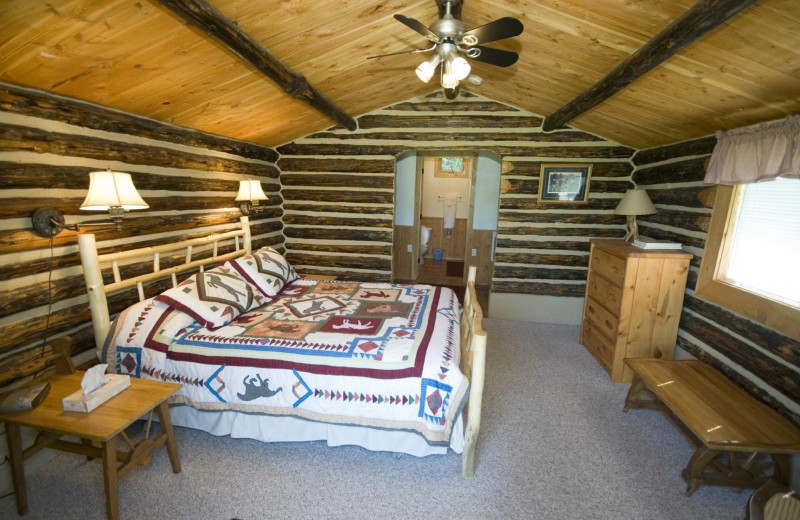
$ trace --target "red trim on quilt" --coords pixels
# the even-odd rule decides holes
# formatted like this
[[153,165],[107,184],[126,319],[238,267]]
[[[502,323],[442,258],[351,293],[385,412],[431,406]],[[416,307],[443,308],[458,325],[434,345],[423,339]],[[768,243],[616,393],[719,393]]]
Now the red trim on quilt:
[[168,352],[168,346],[167,344],[156,341],[153,337],[157,331],[161,329],[161,326],[166,319],[174,311],[171,307],[166,309],[163,309],[163,311],[150,331],[144,342],[144,346],[149,349],[164,353]]
[[190,316],[202,325],[210,330],[215,330],[228,323],[215,327],[213,323],[207,320],[189,307],[170,297],[162,294],[155,297],[155,300],[159,301]]
[[167,358],[172,360],[208,364],[235,366],[242,366],[258,368],[295,369],[301,372],[329,375],[340,375],[368,377],[374,379],[390,379],[421,376],[425,357],[435,326],[441,291],[441,287],[435,287],[434,294],[431,301],[428,325],[424,334],[413,366],[408,368],[395,370],[384,370],[297,363],[278,360],[242,358],[230,358],[222,356],[200,356],[195,354],[167,352]]

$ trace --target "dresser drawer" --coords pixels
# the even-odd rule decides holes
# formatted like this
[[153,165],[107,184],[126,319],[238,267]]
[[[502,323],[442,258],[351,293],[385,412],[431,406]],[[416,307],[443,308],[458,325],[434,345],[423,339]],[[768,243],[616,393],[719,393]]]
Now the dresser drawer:
[[614,345],[607,340],[588,320],[584,320],[582,325],[581,338],[581,342],[586,348],[608,373],[611,374],[614,356]]
[[586,299],[584,317],[603,333],[610,341],[616,341],[618,330],[619,322],[618,318],[611,313],[591,297]]
[[590,271],[602,276],[618,287],[622,287],[624,283],[626,259],[614,255],[594,245],[592,250],[590,264]]
[[614,315],[619,318],[623,292],[622,288],[614,285],[606,279],[596,275],[594,272],[590,272],[587,281],[587,295],[598,302],[606,309]]

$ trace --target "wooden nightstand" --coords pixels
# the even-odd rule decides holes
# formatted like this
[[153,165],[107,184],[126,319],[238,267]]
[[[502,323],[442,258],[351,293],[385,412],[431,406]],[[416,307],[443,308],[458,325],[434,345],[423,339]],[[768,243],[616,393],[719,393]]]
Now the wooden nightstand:
[[653,358],[669,360],[673,358],[689,265],[692,255],[679,250],[644,250],[622,240],[592,240],[581,335],[581,342],[609,374],[613,382],[631,382],[633,375],[631,369],[622,363],[625,358]]
[[[102,459],[103,463],[107,513],[109,519],[118,519],[117,480],[138,464],[147,462],[153,449],[166,443],[173,471],[178,474],[181,468],[167,401],[169,397],[180,389],[180,384],[131,378],[131,386],[101,405],[90,413],[68,412],[62,409],[62,399],[80,388],[83,371],[67,375],[58,375],[48,380],[51,386],[49,394],[36,408],[23,412],[0,414],[0,421],[5,422],[9,457],[18,513],[24,515],[27,511],[27,496],[24,473],[24,460],[46,447]],[[162,431],[159,435],[151,439],[147,438],[134,445],[123,431],[143,415],[149,414],[146,438],[149,434],[153,411],[157,411]],[[30,427],[42,433],[33,446],[23,451],[20,430],[21,426]],[[130,447],[130,451],[117,453],[117,445],[120,438]],[[64,434],[82,439],[80,443],[60,439]]]

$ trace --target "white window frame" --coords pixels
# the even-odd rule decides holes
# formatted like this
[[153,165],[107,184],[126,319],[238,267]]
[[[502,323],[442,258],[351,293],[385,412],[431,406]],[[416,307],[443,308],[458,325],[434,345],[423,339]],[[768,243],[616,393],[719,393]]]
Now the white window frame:
[[726,280],[725,272],[727,268],[731,245],[733,241],[732,230],[736,220],[744,191],[742,186],[731,186],[719,185],[717,189],[712,217],[695,291],[696,295],[708,301],[746,316],[795,339],[800,340],[800,309],[788,304],[745,289]]

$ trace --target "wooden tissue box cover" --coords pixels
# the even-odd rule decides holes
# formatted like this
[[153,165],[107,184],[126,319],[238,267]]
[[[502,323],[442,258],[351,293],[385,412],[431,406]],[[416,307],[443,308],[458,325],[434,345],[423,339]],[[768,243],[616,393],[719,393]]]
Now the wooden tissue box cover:
[[62,403],[64,411],[71,411],[88,413],[121,392],[126,388],[130,386],[130,376],[126,375],[106,374],[105,377],[107,381],[103,386],[90,393],[89,396],[84,396],[82,388],[77,391],[62,399]]

